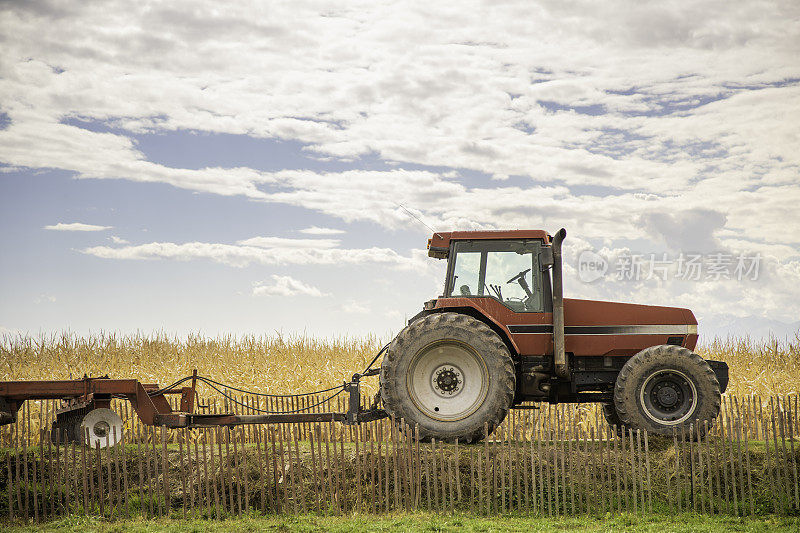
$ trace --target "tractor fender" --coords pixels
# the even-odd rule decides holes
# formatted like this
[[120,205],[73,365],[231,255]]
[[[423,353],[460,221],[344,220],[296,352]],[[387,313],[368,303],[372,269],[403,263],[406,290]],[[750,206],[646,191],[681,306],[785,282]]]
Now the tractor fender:
[[478,309],[471,306],[464,306],[460,307],[448,307],[429,309],[423,310],[408,320],[408,325],[419,319],[434,313],[451,312],[464,314],[472,317],[484,323],[499,335],[511,354],[512,358],[516,360],[519,356],[519,349],[512,339],[508,329],[503,326],[492,318],[487,316]]

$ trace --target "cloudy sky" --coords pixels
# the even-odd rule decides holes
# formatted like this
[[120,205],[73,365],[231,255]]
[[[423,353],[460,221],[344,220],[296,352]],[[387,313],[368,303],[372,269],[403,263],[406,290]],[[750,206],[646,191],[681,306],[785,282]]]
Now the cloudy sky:
[[[390,334],[442,289],[443,263],[426,257],[427,224],[437,230],[565,227],[568,296],[691,307],[708,332],[732,323],[792,324],[800,312],[800,3],[787,2],[377,2],[0,2],[0,331],[148,331],[224,333]],[[579,276],[581,252],[608,262],[604,276],[589,282]],[[644,258],[646,274],[627,279],[621,266],[631,257]],[[682,260],[694,254],[704,266],[699,278],[682,276]],[[737,277],[736,265],[757,256],[759,272]],[[668,265],[663,275],[651,275],[652,257]]]

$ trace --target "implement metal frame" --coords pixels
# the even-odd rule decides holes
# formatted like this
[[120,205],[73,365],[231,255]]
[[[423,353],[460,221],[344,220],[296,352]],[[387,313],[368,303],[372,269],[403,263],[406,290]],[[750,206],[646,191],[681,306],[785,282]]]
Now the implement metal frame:
[[[17,421],[17,413],[26,400],[62,399],[62,408],[56,411],[56,416],[84,409],[109,408],[112,398],[128,399],[142,422],[148,425],[176,428],[188,428],[253,424],[303,423],[336,421],[348,425],[353,425],[380,419],[388,416],[384,410],[375,408],[362,409],[360,398],[360,377],[377,374],[373,371],[363,374],[354,374],[350,382],[344,383],[343,387],[349,396],[347,413],[283,413],[252,415],[195,413],[196,389],[197,373],[195,369],[190,386],[163,390],[156,384],[143,384],[134,379],[111,379],[107,377],[87,377],[77,380],[51,381],[0,381],[0,426]],[[181,394],[180,411],[173,411],[165,396],[167,394]]]

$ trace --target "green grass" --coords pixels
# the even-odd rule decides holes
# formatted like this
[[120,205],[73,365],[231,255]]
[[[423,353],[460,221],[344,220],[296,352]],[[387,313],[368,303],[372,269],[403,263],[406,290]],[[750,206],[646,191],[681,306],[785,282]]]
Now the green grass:
[[412,513],[380,516],[361,515],[324,517],[315,515],[251,517],[220,521],[186,520],[155,520],[133,519],[112,522],[93,518],[70,518],[36,525],[12,525],[0,523],[0,528],[9,533],[20,533],[30,531],[102,532],[238,532],[262,531],[343,532],[358,531],[417,532],[502,532],[571,531],[593,532],[620,531],[685,532],[748,531],[764,532],[783,531],[800,531],[800,518],[770,515],[757,518],[739,518],[690,514],[632,516],[628,514],[600,517],[582,515],[573,517],[542,518],[519,515],[506,515],[487,518],[461,514]]

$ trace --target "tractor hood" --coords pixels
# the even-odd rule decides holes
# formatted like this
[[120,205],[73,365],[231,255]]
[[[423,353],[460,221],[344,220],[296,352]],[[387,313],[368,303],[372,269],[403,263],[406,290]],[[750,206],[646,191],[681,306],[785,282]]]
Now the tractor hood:
[[643,340],[643,336],[661,338],[661,344],[677,344],[693,350],[698,339],[697,321],[691,310],[683,308],[564,298],[565,332],[569,340],[603,336],[617,336]]

